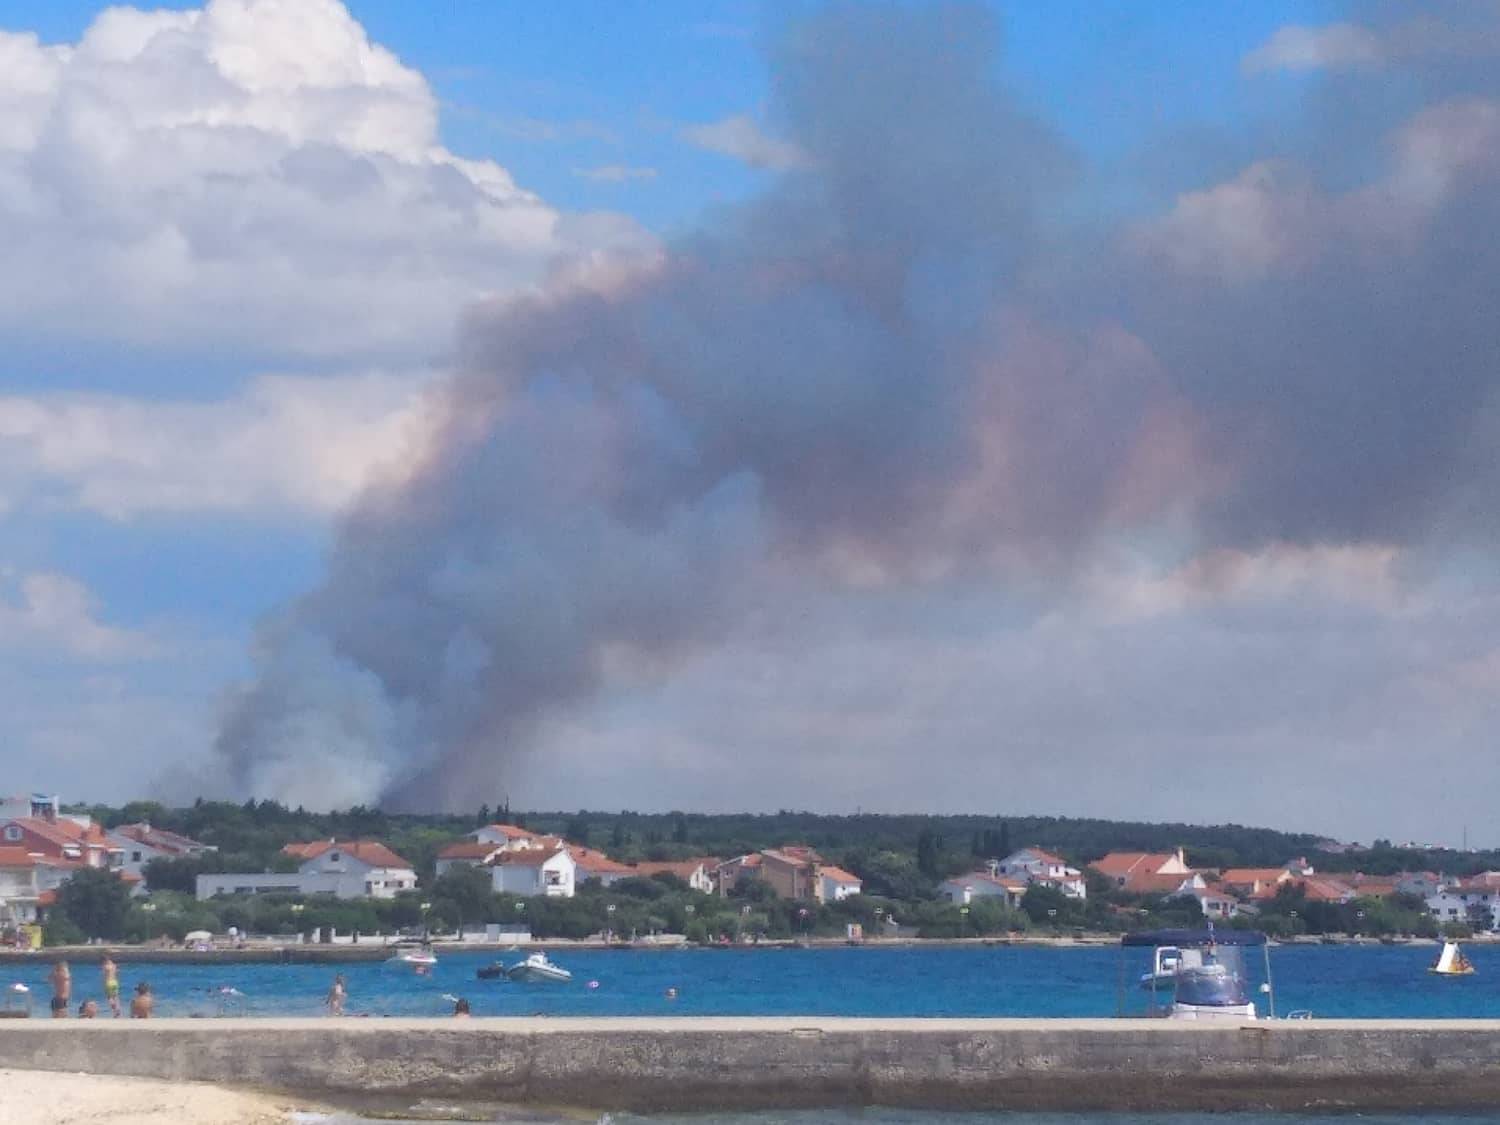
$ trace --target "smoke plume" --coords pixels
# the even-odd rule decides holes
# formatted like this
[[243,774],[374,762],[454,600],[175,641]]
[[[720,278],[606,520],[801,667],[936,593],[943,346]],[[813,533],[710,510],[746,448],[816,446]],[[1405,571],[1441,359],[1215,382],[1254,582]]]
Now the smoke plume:
[[725,212],[620,278],[562,281],[542,296],[471,310],[461,330],[459,370],[439,394],[442,425],[406,481],[369,493],[340,530],[324,583],[265,625],[257,646],[257,678],[236,697],[218,745],[236,786],[293,803],[467,806],[500,792],[539,725],[586,700],[622,668],[668,668],[721,638],[785,584],[873,585],[1044,577],[1061,588],[1077,560],[1112,538],[1157,534],[1185,553],[1260,544],[1383,544],[1492,533],[1493,440],[1500,243],[1472,233],[1495,229],[1500,109],[1484,89],[1434,91],[1431,103],[1388,124],[1360,184],[1335,183],[1344,152],[1318,163],[1283,155],[1214,185],[1190,177],[1169,209],[1104,233],[1070,230],[1068,202],[1088,174],[1057,133],[1023,109],[997,80],[998,30],[979,10],[840,7],[790,28],[770,50],[772,125],[799,156],[759,200]]

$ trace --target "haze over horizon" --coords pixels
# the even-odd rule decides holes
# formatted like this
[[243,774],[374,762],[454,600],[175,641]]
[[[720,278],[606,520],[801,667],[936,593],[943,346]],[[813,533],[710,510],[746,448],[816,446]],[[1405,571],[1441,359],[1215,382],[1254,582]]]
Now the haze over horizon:
[[474,808],[507,792],[517,807],[1013,813],[1256,825],[1335,836],[1500,845],[1486,797],[1500,778],[1500,582],[1495,563],[1500,254],[1500,3],[1199,5],[722,3],[521,10],[456,2],[440,21],[396,0],[222,0],[142,8],[0,2],[0,421],[0,786],[93,800],[255,795],[313,807]]

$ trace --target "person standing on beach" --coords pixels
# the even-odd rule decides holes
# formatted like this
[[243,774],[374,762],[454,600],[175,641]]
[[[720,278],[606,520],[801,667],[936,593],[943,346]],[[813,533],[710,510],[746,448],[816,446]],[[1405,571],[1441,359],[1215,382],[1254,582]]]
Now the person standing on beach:
[[330,1014],[334,1016],[343,1016],[347,991],[343,974],[336,974],[326,999],[326,1004],[330,1010]]
[[114,1017],[118,1018],[121,1014],[121,1008],[119,1000],[119,983],[117,966],[110,957],[105,956],[100,966],[106,1000]]
[[53,965],[49,978],[53,991],[51,1010],[53,1018],[66,1018],[71,995],[71,975],[68,963],[63,960],[56,960]]
[[130,1006],[130,1014],[132,1018],[146,1019],[151,1017],[154,1005],[154,1001],[149,984],[143,981],[135,987],[135,993]]

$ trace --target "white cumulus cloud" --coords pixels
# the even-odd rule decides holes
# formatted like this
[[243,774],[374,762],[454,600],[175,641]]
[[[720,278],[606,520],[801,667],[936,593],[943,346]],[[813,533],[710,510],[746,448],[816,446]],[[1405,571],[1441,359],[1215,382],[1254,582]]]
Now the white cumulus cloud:
[[339,377],[260,376],[231,397],[207,402],[151,402],[123,396],[71,393],[0,397],[0,505],[16,508],[25,503],[83,509],[111,519],[126,519],[152,512],[223,512],[259,516],[323,516],[337,511],[383,472],[398,473],[420,453],[430,416],[423,378],[374,373]]
[[0,331],[156,345],[182,342],[303,354],[427,354],[447,341],[456,308],[477,295],[509,292],[536,284],[560,264],[639,244],[643,237],[629,220],[607,215],[567,216],[521,188],[498,163],[457,157],[439,141],[437,100],[424,77],[370,38],[338,0],[211,0],[204,8],[178,12],[109,8],[73,44],[45,45],[32,34],[0,31],[0,297]]
[[105,624],[98,619],[96,599],[87,587],[68,575],[46,572],[32,572],[20,575],[0,575],[0,649],[23,649],[33,654],[48,652],[91,661],[109,661],[149,655],[155,646],[146,634]]

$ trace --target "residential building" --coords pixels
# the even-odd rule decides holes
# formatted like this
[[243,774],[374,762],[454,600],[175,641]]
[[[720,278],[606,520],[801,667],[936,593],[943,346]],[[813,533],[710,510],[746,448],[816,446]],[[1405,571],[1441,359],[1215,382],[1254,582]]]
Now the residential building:
[[814,849],[798,845],[788,845],[778,849],[766,849],[761,852],[761,877],[783,898],[798,900],[814,899],[818,893],[816,869],[823,859]]
[[547,837],[513,825],[499,824],[490,824],[467,834],[467,838],[479,843],[492,843],[507,849],[520,850],[537,848],[549,850],[555,847],[558,841],[555,837]]
[[1027,881],[1039,876],[1058,878],[1079,874],[1078,870],[1072,867],[1062,858],[1037,846],[1030,846],[1018,850],[991,865],[992,874],[1011,876]]
[[79,863],[54,859],[29,853],[24,847],[0,847],[0,928],[10,928],[38,921],[38,907],[46,905],[60,884],[83,866]]
[[33,818],[55,821],[62,816],[59,798],[55,795],[31,794],[7,797],[0,797],[0,822],[16,819]]
[[1494,930],[1500,922],[1500,872],[1486,872],[1471,878],[1451,881],[1426,897],[1427,912],[1440,924],[1451,922],[1466,924],[1480,931]]
[[567,850],[572,857],[576,867],[575,879],[580,882],[596,879],[602,886],[610,886],[622,879],[647,874],[637,868],[615,861],[602,852],[580,845],[567,845]]
[[439,878],[456,866],[483,866],[494,856],[505,850],[503,845],[492,841],[480,842],[470,838],[445,845],[437,854],[435,861],[435,873]]
[[815,896],[818,902],[823,903],[835,902],[862,893],[862,879],[834,865],[822,864],[815,869]]
[[634,874],[646,876],[662,873],[675,875],[688,885],[690,889],[704,893],[712,893],[714,885],[711,872],[719,866],[719,859],[711,857],[677,861],[644,861],[628,869]]
[[1100,874],[1112,881],[1118,889],[1131,893],[1163,894],[1164,876],[1179,876],[1184,878],[1193,873],[1185,861],[1183,850],[1179,848],[1169,853],[1111,852],[1089,865]]
[[142,875],[145,864],[154,859],[176,859],[197,857],[218,850],[214,847],[181,835],[155,827],[146,822],[118,826],[106,832],[106,839],[122,849],[122,869],[132,874]]
[[746,880],[760,877],[762,873],[762,856],[758,853],[750,853],[729,859],[719,864],[713,871],[714,884],[720,895],[726,895]]
[[118,869],[123,866],[124,849],[110,841],[102,829],[87,818],[76,818],[65,816],[49,816],[13,818],[0,823],[0,846],[24,848],[29,853],[85,866]]
[[379,842],[327,840],[286,845],[282,853],[299,861],[297,873],[221,873],[198,875],[196,890],[198,899],[207,899],[219,894],[250,894],[283,893],[306,895],[331,894],[339,898],[394,898],[398,893],[416,889],[416,875],[410,863]]
[[1196,899],[1205,917],[1211,920],[1227,920],[1243,912],[1244,908],[1236,897],[1218,892],[1212,889],[1204,888],[1194,892],[1192,897]]
[[968,905],[978,898],[992,897],[1001,899],[1007,906],[1018,908],[1029,884],[1022,878],[1003,874],[995,874],[988,870],[983,870],[945,880],[939,889],[953,904]]
[[507,893],[524,896],[574,897],[578,866],[566,846],[559,846],[550,851],[542,848],[521,848],[498,851],[484,863],[491,874],[493,890],[497,893]]
[[1278,887],[1294,880],[1294,876],[1288,868],[1283,866],[1278,868],[1229,868],[1221,873],[1220,884],[1225,890],[1248,897],[1262,897],[1268,889],[1273,895]]

